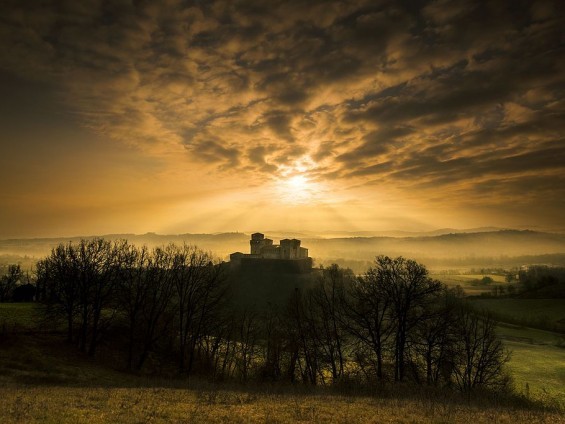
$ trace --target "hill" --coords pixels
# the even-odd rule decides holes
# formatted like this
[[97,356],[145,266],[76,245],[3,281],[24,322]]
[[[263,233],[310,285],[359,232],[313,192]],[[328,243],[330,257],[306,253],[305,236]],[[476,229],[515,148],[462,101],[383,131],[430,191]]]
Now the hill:
[[346,385],[336,389],[287,385],[221,383],[195,378],[164,379],[121,372],[112,367],[110,358],[89,359],[59,341],[57,335],[36,333],[3,335],[0,345],[0,423],[36,423],[43,422],[72,423],[205,422],[209,423],[246,422],[292,423],[297,422],[401,422],[420,423],[439,422],[462,423],[514,423],[518,422],[547,423],[565,422],[560,411],[535,405],[522,399],[484,396],[468,399],[461,395],[430,388],[415,390],[410,386],[395,389],[385,385],[369,391]]
[[[365,262],[371,262],[376,255],[402,256],[414,258],[430,267],[487,266],[517,266],[536,263],[555,265],[565,265],[565,235],[524,230],[501,230],[406,237],[392,237],[386,236],[322,238],[318,237],[302,238],[302,245],[308,248],[310,256],[320,263],[340,259],[344,261],[360,261],[360,268],[365,268]],[[248,251],[250,235],[241,233],[159,235],[151,233],[141,235],[131,234],[111,234],[101,236],[107,239],[115,239],[124,238],[135,244],[152,246],[185,242],[210,251],[226,261],[229,254],[236,251]],[[13,255],[41,257],[47,254],[57,244],[72,241],[76,242],[83,238],[91,238],[95,236],[85,237],[20,239],[0,240],[0,255]],[[298,237],[297,233],[286,236]],[[266,235],[277,239],[272,233]]]

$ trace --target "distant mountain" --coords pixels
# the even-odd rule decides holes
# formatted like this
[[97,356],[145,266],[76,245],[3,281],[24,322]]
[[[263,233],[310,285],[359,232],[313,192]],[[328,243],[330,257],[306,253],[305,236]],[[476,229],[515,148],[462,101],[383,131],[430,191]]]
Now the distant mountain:
[[[500,259],[511,257],[533,256],[557,254],[565,254],[565,235],[530,231],[506,230],[490,232],[462,233],[453,233],[434,236],[404,237],[361,237],[322,239],[304,239],[303,244],[309,248],[313,257],[326,258],[341,258],[347,260],[357,260],[372,261],[376,255],[403,256],[416,259],[424,263],[455,263],[479,265],[486,263],[501,263]],[[491,261],[494,257],[499,261]]]
[[403,231],[399,230],[381,231],[342,232],[327,232],[331,237],[326,236],[320,238],[331,238],[354,237],[410,237],[433,236],[448,234],[473,233],[484,232],[493,232],[503,230],[502,228],[494,227],[478,227],[480,228],[464,229],[458,229],[446,228],[428,231]]
[[125,239],[133,244],[144,245],[151,247],[175,243],[180,244],[185,243],[198,246],[203,249],[211,251],[222,258],[232,252],[243,248],[247,249],[249,245],[249,235],[241,233],[197,234],[161,235],[153,233],[140,234],[142,235],[130,234],[110,234],[98,236],[84,236],[53,238],[13,239],[0,240],[0,254],[14,254],[41,257],[49,253],[51,249],[61,243],[78,242],[82,239],[88,239],[99,237],[111,240]]
[[[485,258],[497,258],[565,254],[565,235],[525,230],[502,230],[490,231],[484,227],[484,231],[464,232],[460,230],[443,229],[428,233],[407,233],[403,236],[382,235],[378,236],[347,236],[328,238],[302,236],[296,233],[276,234],[265,232],[268,237],[274,238],[276,243],[282,237],[294,237],[302,239],[302,246],[308,248],[311,257],[320,260],[340,259],[362,261],[372,261],[376,255],[403,256],[416,259],[426,263],[453,263],[456,259],[462,263],[485,263]],[[230,253],[237,251],[245,252],[249,250],[249,234],[239,233],[160,235],[153,233],[141,234],[113,234],[101,236],[108,239],[126,239],[135,244],[144,244],[150,247],[172,243],[185,243],[195,245],[212,252],[222,259],[227,259]],[[81,239],[86,237],[22,239],[0,240],[0,255],[13,254],[41,257],[49,253],[50,249],[60,243],[77,242]]]
[[323,239],[336,238],[363,237],[409,237],[432,236],[450,234],[488,232],[494,232],[504,230],[503,228],[495,227],[477,227],[479,228],[461,229],[445,228],[433,230],[425,231],[385,230],[387,231],[339,231],[329,230],[322,233],[305,231],[299,232],[287,232],[279,230],[265,230],[261,232],[268,234],[272,237],[277,238],[292,237],[301,239],[310,238],[325,238]]

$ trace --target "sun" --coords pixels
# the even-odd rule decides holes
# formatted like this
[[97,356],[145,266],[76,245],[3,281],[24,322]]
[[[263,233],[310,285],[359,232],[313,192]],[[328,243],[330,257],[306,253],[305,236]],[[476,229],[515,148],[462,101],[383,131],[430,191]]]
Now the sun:
[[304,190],[308,188],[309,182],[307,178],[305,176],[301,175],[297,175],[290,178],[286,181],[286,184],[290,190],[295,191],[300,191]]
[[319,199],[321,191],[320,184],[301,174],[295,174],[297,175],[282,176],[277,183],[277,191],[279,196],[284,202],[292,204],[300,204],[311,203]]

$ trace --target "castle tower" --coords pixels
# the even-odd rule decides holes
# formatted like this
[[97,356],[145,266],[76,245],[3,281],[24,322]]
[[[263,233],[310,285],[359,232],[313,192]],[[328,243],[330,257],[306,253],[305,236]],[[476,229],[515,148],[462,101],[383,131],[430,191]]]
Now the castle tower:
[[280,241],[280,259],[298,259],[300,256],[300,247],[301,241],[296,239],[284,239]]
[[253,255],[259,255],[264,244],[264,234],[260,233],[255,233],[251,235],[250,246],[250,253]]
[[291,259],[298,259],[300,256],[300,249],[301,241],[297,239],[292,239],[290,242],[291,248],[290,255]]

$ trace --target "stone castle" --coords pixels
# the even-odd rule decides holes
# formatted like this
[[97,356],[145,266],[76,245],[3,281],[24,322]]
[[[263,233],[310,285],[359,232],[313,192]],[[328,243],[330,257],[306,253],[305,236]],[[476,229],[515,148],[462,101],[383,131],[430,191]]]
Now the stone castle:
[[308,249],[300,246],[302,241],[295,239],[282,239],[279,245],[273,244],[273,240],[267,238],[261,233],[255,233],[251,235],[250,246],[250,253],[235,252],[230,255],[230,262],[232,266],[251,265],[260,266],[267,263],[276,264],[286,263],[290,265],[294,268],[298,267],[302,270],[311,269],[312,261],[308,254]]

